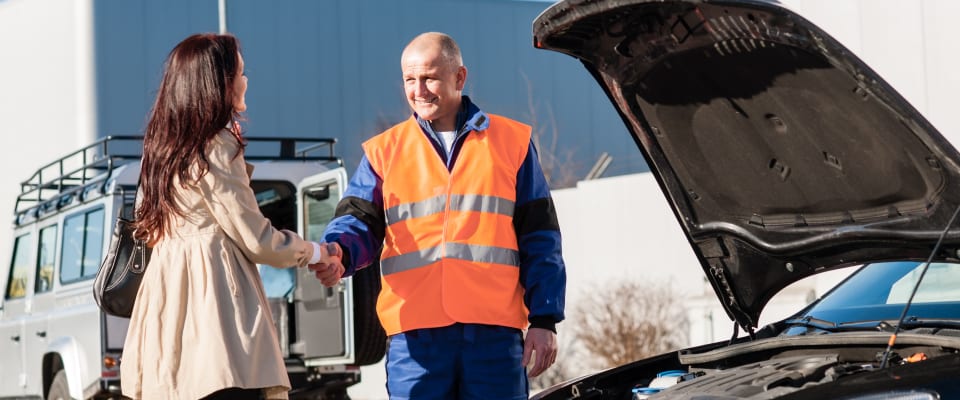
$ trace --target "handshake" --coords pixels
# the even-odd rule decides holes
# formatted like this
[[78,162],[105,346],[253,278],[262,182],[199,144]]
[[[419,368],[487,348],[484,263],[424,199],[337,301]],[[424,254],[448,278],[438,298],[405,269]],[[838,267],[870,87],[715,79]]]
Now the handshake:
[[326,287],[332,287],[339,283],[345,270],[342,261],[343,253],[338,243],[319,243],[320,255],[320,260],[316,263],[307,266],[315,275],[318,280]]

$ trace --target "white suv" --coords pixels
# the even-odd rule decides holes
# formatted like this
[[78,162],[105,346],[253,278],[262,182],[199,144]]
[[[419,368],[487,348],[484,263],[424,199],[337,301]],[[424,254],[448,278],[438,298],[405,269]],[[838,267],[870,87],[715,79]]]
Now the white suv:
[[[40,168],[22,183],[14,214],[12,254],[0,276],[0,286],[4,291],[0,303],[0,398],[119,398],[119,368],[128,320],[107,315],[99,310],[92,296],[92,286],[117,215],[131,216],[143,139],[137,136],[109,136]],[[368,268],[334,288],[324,288],[307,269],[277,269],[260,266],[292,385],[291,398],[346,399],[346,388],[360,381],[359,366],[377,363],[384,355],[386,338],[375,316],[374,303],[380,285],[378,268]],[[334,139],[250,138],[245,159],[255,166],[251,184],[263,213],[275,226],[295,230],[308,239],[317,241],[334,213],[347,179],[341,160],[334,154]]]

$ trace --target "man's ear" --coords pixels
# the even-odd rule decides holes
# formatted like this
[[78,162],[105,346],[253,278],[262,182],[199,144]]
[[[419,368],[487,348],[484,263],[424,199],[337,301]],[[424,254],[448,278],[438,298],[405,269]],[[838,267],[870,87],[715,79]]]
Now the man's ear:
[[459,66],[457,72],[457,90],[462,91],[465,85],[467,74],[467,70],[465,66]]

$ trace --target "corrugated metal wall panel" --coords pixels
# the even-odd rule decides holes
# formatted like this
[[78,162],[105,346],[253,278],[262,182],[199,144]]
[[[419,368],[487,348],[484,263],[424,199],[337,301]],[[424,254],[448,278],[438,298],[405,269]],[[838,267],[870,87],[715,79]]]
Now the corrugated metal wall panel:
[[[550,3],[506,0],[352,0],[267,2],[252,0],[227,0],[227,28],[241,40],[249,78],[247,131],[249,135],[328,136],[339,139],[338,149],[351,170],[360,159],[360,142],[410,116],[402,91],[399,64],[400,53],[408,41],[423,31],[442,31],[454,37],[460,44],[469,73],[465,90],[483,109],[533,124],[544,134],[541,156],[553,156],[562,163],[555,168],[575,178],[582,178],[602,151],[615,155],[610,170],[619,174],[647,170],[610,103],[583,68],[570,57],[532,47],[531,21]],[[217,31],[217,1],[192,2],[184,0],[157,2],[140,0],[123,2],[96,2],[96,42],[100,133],[105,134],[141,132],[159,80],[163,60],[175,43],[192,32]],[[583,132],[604,132],[599,137]]]

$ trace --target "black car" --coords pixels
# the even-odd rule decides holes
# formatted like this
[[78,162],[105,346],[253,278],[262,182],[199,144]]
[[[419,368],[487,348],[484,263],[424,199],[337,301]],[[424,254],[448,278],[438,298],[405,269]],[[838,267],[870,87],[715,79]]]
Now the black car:
[[[816,25],[774,2],[743,0],[566,0],[549,7],[533,22],[534,46],[577,57],[605,90],[649,165],[727,314],[747,335],[726,341],[659,355],[557,385],[533,396],[543,399],[960,399],[960,230],[956,216],[960,206],[960,155],[929,122],[870,68]],[[789,319],[758,327],[759,313],[776,292],[810,275],[846,267],[860,268],[830,292]]]

